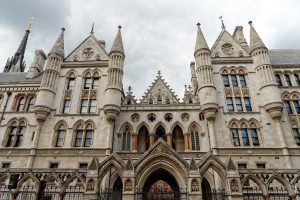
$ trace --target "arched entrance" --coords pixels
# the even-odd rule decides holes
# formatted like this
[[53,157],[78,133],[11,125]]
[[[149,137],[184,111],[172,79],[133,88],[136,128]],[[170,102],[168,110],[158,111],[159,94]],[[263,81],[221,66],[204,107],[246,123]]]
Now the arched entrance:
[[175,178],[171,173],[164,169],[160,168],[150,174],[146,180],[143,186],[143,188],[140,195],[138,199],[147,200],[180,200],[182,195],[179,187],[177,182]]
[[212,198],[212,193],[210,185],[206,178],[203,178],[201,185],[202,191],[202,199],[205,200],[211,200]]

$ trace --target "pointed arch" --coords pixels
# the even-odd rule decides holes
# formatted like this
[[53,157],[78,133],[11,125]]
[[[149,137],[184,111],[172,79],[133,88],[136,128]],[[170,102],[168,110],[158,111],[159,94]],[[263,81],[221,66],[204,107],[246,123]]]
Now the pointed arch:
[[78,74],[76,70],[74,69],[70,69],[70,70],[66,72],[65,76],[70,78],[74,78],[78,76]]
[[248,120],[244,118],[241,118],[239,121],[240,127],[242,127],[243,123],[247,128],[249,125]]
[[191,122],[191,124],[189,126],[188,130],[189,132],[193,129],[192,128],[196,127],[199,131],[200,132],[202,132],[202,129],[200,125],[195,121]]
[[127,126],[129,128],[131,133],[132,133],[134,129],[133,129],[132,125],[128,122],[124,122],[126,123],[123,123],[119,130],[119,133],[123,133],[122,132]]
[[228,74],[229,72],[228,73],[228,68],[225,66],[223,66],[220,70],[221,74]]
[[94,121],[90,119],[86,120],[84,123],[85,127],[88,127],[90,124],[93,130],[94,129],[96,128],[96,125]]
[[84,191],[86,187],[85,180],[77,173],[76,173],[72,175],[65,181],[61,190],[63,192],[65,192],[70,184],[72,182],[76,179],[78,179],[83,185]]
[[286,189],[290,196],[294,195],[294,191],[292,189],[291,185],[282,177],[278,175],[274,175],[272,176],[267,180],[266,185],[268,191],[270,187],[270,185],[273,181],[274,180],[275,180],[282,184],[282,186]]
[[61,188],[63,187],[63,180],[62,182],[61,178],[59,178],[57,174],[53,172],[49,174],[45,179],[46,183],[47,183],[54,179],[58,184],[60,189]]
[[[150,132],[150,128],[148,124],[146,122],[142,122],[137,126],[136,131],[137,134],[144,125],[145,127],[148,131],[149,132]],[[120,130],[121,130],[121,129],[120,128]]]
[[89,68],[87,69],[86,70],[82,72],[82,76],[85,77],[92,77],[92,70]]
[[22,122],[26,123],[23,125],[27,126],[28,125],[28,121],[27,118],[23,117],[22,117],[18,119],[18,125],[21,125]]
[[60,125],[64,126],[65,130],[66,129],[68,128],[67,123],[65,120],[59,120],[54,126],[54,130],[58,130],[59,128],[60,127],[62,126]]
[[27,174],[21,178],[18,182],[17,187],[17,191],[19,191],[22,187],[25,182],[31,179],[33,182],[35,186],[35,187],[37,191],[40,182],[33,174],[29,173],[30,174]]
[[229,124],[230,129],[231,128],[235,126],[237,126],[238,129],[239,127],[239,121],[238,120],[234,118],[235,119],[231,119],[228,124]]
[[165,131],[166,132],[168,130],[165,124],[160,121],[161,122],[159,122],[155,125],[153,130],[154,130],[155,133],[157,129],[161,126]]
[[241,187],[242,185],[242,189],[243,187],[247,181],[251,180],[252,181],[258,185],[263,194],[263,195],[267,195],[268,194],[267,190],[266,185],[259,180],[256,176],[252,175],[250,175],[246,176],[241,182]]
[[73,128],[74,130],[78,128],[76,127],[79,127],[79,125],[83,125],[81,126],[85,127],[85,122],[81,119],[80,119],[74,123]]
[[169,131],[169,132],[173,132],[175,127],[178,126],[182,129],[183,133],[187,132],[186,131],[183,125],[178,121],[176,121],[171,127]]
[[291,96],[289,92],[285,91],[283,93],[282,91],[281,97],[282,95],[282,99],[288,99],[286,100],[290,99],[290,95]]
[[238,69],[238,74],[243,74],[244,75],[248,73],[247,69],[243,66],[239,66]]
[[101,74],[100,70],[96,69],[94,69],[92,73],[93,73],[93,77],[97,77],[101,78]]

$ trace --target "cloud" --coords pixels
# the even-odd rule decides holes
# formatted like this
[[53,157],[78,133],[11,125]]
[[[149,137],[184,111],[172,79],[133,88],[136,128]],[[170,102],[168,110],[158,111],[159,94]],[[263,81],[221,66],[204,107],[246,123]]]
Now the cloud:
[[65,39],[66,55],[88,36],[92,23],[95,22],[95,36],[106,41],[107,50],[109,51],[117,31],[117,26],[121,23],[126,58],[124,72],[124,89],[131,85],[136,96],[140,98],[154,79],[158,70],[162,71],[163,76],[178,96],[182,98],[185,84],[190,84],[190,76],[189,63],[194,59],[193,55],[196,33],[196,23],[201,21],[203,32],[210,47],[212,45],[221,31],[221,25],[218,17],[222,14],[227,30],[232,33],[236,25],[243,25],[246,38],[249,42],[249,33],[248,20],[252,20],[256,29],[269,48],[300,48],[300,40],[297,38],[300,32],[300,14],[298,10],[300,2],[296,0],[283,1],[277,0],[271,1],[251,0],[247,1],[233,0],[207,0],[203,1],[195,0],[186,1],[162,0],[126,0],[122,1],[114,0],[107,1],[91,0],[87,1],[81,0],[65,1],[67,0],[37,1],[31,0],[27,1],[17,0],[2,3],[0,11],[0,65],[4,66],[7,58],[14,53],[24,33],[24,28],[31,15],[36,14],[36,20],[30,37],[26,54],[27,67],[31,64],[35,49],[42,48],[47,53],[58,35],[61,25],[66,26]]

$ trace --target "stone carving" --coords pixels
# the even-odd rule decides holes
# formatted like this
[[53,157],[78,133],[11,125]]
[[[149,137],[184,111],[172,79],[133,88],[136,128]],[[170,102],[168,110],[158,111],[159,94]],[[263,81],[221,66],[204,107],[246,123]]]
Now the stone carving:
[[194,179],[193,179],[191,183],[191,190],[192,192],[196,192],[199,191],[199,184],[198,180]]
[[154,113],[150,113],[148,116],[148,120],[152,122],[154,122],[156,119],[156,115]]
[[183,113],[181,116],[182,121],[189,121],[190,115],[187,113]]
[[93,179],[90,179],[87,184],[87,191],[94,191],[95,185],[95,183]]
[[132,122],[138,122],[140,118],[140,115],[136,113],[134,114],[132,114],[131,117]]
[[125,170],[129,170],[129,171],[133,170],[133,165],[131,160],[129,157],[127,164],[125,168]]
[[234,53],[234,49],[233,45],[229,43],[226,43],[222,45],[221,48],[221,49],[224,54],[230,55]]
[[127,179],[125,182],[125,191],[132,191],[132,183],[130,179]]
[[236,179],[232,179],[230,183],[230,186],[231,192],[239,192],[239,190],[238,183]]
[[194,159],[192,158],[190,165],[190,170],[198,170],[198,168]]
[[167,113],[167,115],[166,113],[164,117],[167,122],[168,122],[172,121],[173,117],[174,116],[170,113]]
[[94,50],[91,48],[86,48],[85,50],[84,48],[83,54],[83,58],[88,59],[90,59],[93,54],[94,56]]
[[230,156],[227,167],[228,172],[229,171],[236,171],[236,168],[234,164],[232,159],[231,158]]

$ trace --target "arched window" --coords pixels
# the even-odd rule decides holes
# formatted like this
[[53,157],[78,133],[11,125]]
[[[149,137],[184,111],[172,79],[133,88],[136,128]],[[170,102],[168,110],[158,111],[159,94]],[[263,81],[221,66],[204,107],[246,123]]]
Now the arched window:
[[295,79],[297,86],[300,86],[300,79],[298,74],[294,74]]
[[233,87],[238,87],[238,83],[236,74],[232,74],[231,77],[231,82]]
[[284,100],[284,105],[286,110],[288,114],[293,114],[293,113],[290,102],[289,100]]
[[286,74],[284,75],[287,86],[292,86],[292,84],[290,78],[288,74]]
[[75,132],[74,147],[91,147],[92,145],[92,141],[94,130],[94,128],[92,124],[91,123],[85,124],[87,125],[80,124],[76,127]]
[[239,125],[235,122],[234,122],[230,125],[230,129],[232,138],[232,142],[234,146],[260,146],[259,133],[256,123],[252,122],[251,123],[249,127],[248,124],[250,123],[242,122],[241,125]]
[[162,99],[161,95],[158,95],[157,100],[157,104],[162,104]]
[[76,78],[72,77],[68,79],[67,88],[67,90],[73,90],[75,85],[75,79]]
[[35,97],[31,97],[29,100],[27,108],[27,111],[32,111],[32,109],[34,105],[35,101]]
[[122,135],[122,150],[125,151],[130,151],[131,149],[131,135],[129,127],[126,127],[124,130],[124,131]]
[[153,104],[153,99],[151,97],[149,100],[149,104]]
[[23,111],[24,109],[26,98],[25,97],[21,97],[18,102],[17,111]]
[[5,146],[8,147],[20,147],[22,144],[24,136],[26,129],[26,123],[23,121],[22,120],[19,124],[16,120],[9,125],[8,130],[6,142]]
[[279,74],[275,74],[275,79],[277,86],[282,86],[282,82]]
[[190,133],[191,141],[191,150],[200,150],[200,142],[198,130],[196,126],[193,126],[191,129]]
[[55,146],[56,147],[63,147],[64,143],[65,134],[66,132],[66,128],[64,124],[61,124],[56,131]]

